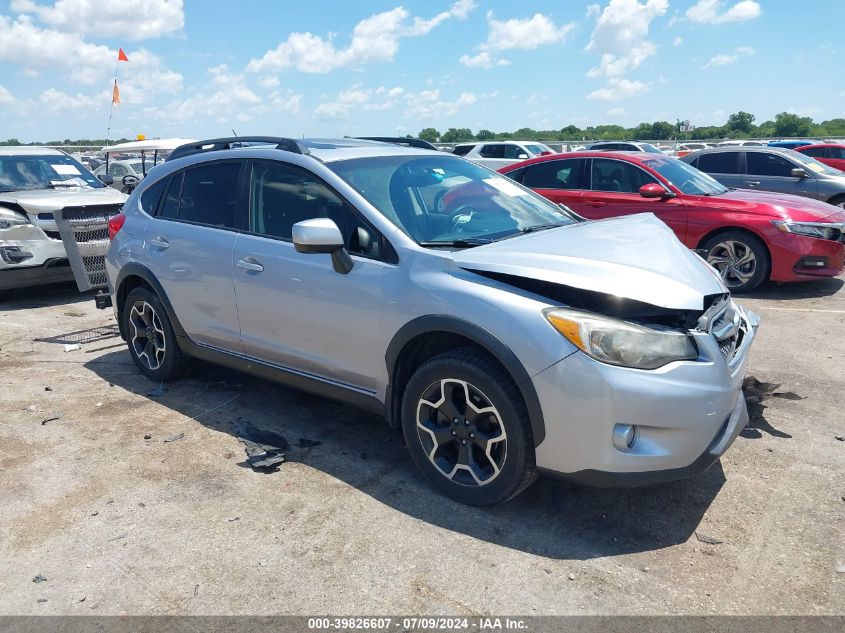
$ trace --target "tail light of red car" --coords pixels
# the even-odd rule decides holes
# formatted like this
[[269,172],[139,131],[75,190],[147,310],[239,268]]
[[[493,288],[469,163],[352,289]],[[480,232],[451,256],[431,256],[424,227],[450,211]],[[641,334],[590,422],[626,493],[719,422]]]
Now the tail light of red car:
[[112,241],[123,226],[126,220],[126,216],[122,213],[120,213],[109,219],[108,224],[108,232],[109,240]]

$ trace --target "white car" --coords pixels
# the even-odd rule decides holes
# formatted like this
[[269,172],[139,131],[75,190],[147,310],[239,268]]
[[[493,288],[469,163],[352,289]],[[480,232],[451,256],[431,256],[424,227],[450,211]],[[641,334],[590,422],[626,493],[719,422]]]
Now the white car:
[[629,141],[602,141],[588,144],[585,149],[596,151],[629,151],[655,153],[660,154],[664,154],[663,150],[650,143]]
[[54,211],[59,209],[98,208],[113,210],[121,207],[127,196],[107,187],[79,162],[70,156],[55,149],[40,147],[1,147],[0,152],[0,291],[33,285],[73,279],[67,260],[67,256],[54,219]]
[[524,142],[516,141],[496,141],[494,142],[481,142],[472,147],[469,151],[462,153],[464,146],[457,146],[454,153],[483,166],[494,170],[532,158],[555,153],[550,147],[538,142],[528,141]]

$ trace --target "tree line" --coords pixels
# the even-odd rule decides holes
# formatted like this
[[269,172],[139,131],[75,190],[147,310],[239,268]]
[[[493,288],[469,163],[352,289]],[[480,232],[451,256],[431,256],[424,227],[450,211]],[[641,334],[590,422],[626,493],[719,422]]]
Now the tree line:
[[590,126],[583,129],[570,125],[558,130],[536,130],[526,127],[510,132],[498,132],[482,129],[475,133],[469,128],[450,128],[442,133],[431,126],[420,131],[419,138],[432,142],[455,143],[477,141],[506,140],[511,139],[545,141],[621,140],[726,139],[788,137],[845,137],[845,119],[839,118],[817,123],[811,118],[787,112],[778,113],[774,118],[755,125],[756,117],[751,113],[740,111],[730,115],[724,125],[699,127],[691,132],[681,132],[682,121],[678,120],[673,124],[666,121],[645,122],[631,128],[615,125]]

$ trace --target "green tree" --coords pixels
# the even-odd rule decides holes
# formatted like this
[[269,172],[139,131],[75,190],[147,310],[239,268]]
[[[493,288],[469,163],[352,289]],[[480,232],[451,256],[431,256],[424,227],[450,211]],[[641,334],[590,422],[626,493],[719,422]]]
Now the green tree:
[[740,110],[739,112],[729,115],[726,126],[728,129],[746,134],[751,134],[753,127],[753,123],[756,117],[752,114]]
[[776,136],[792,137],[805,136],[809,135],[813,124],[812,119],[805,117],[801,117],[793,113],[783,112],[776,115],[775,120],[774,132]]
[[648,138],[655,140],[666,140],[674,138],[677,136],[677,131],[675,126],[666,121],[656,121],[651,126],[651,134]]
[[577,127],[573,125],[568,125],[560,130],[558,136],[560,140],[579,140],[582,138],[583,134],[582,130]]
[[469,141],[474,140],[474,135],[470,129],[466,128],[449,128],[441,137],[441,141],[447,143],[452,143]]
[[434,143],[438,141],[440,137],[440,133],[436,129],[429,127],[421,130],[418,137],[423,140]]
[[494,139],[495,135],[492,131],[484,129],[480,129],[475,136],[476,139],[480,141],[489,141]]

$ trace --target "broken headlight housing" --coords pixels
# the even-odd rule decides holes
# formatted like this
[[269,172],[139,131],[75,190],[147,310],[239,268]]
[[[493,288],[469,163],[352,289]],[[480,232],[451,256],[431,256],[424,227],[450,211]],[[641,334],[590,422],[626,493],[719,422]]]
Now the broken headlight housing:
[[640,369],[656,369],[674,361],[693,360],[698,357],[697,348],[688,334],[672,330],[657,329],[596,314],[563,308],[545,310],[545,315],[550,324],[570,342],[592,358],[607,364]]
[[7,229],[17,226],[25,225],[30,223],[28,218],[24,215],[11,209],[0,207],[0,230]]

